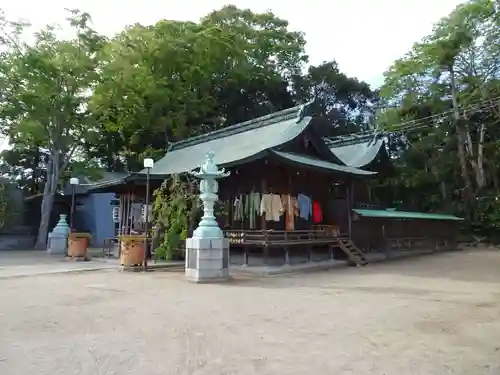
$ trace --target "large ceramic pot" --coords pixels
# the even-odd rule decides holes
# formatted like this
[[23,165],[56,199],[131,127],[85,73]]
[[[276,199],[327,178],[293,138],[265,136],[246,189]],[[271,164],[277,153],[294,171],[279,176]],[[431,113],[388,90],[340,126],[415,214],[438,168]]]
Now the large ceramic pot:
[[137,266],[143,264],[144,256],[144,247],[145,235],[123,235],[119,237],[121,243],[120,256],[120,264],[123,266]]
[[74,232],[69,234],[68,243],[68,256],[75,258],[87,258],[87,251],[91,236],[91,233],[76,233]]

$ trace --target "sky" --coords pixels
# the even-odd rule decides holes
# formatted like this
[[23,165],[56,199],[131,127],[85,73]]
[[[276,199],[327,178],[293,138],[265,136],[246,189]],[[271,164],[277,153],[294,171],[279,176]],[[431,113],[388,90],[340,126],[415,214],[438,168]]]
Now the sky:
[[50,23],[63,23],[66,16],[64,8],[76,8],[90,13],[94,22],[94,28],[105,35],[111,36],[119,32],[127,25],[135,23],[152,24],[161,19],[191,20],[196,21],[204,15],[229,3],[242,8],[249,8],[255,12],[273,11],[276,15],[289,21],[291,29],[306,32],[307,50],[312,65],[333,59],[337,61],[342,72],[365,81],[376,87],[382,83],[383,73],[394,61],[405,54],[413,44],[432,31],[433,24],[453,10],[462,1],[456,0],[313,0],[292,2],[283,0],[185,0],[178,1],[158,0],[123,1],[112,0],[0,0],[0,8],[4,10],[9,19],[24,18],[38,28]]

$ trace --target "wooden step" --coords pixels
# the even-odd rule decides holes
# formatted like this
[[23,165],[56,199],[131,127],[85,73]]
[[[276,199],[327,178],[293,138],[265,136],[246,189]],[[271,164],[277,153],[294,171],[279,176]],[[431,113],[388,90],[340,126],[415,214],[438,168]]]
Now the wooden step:
[[368,263],[366,258],[362,251],[358,248],[355,245],[351,240],[340,240],[339,243],[340,248],[345,252],[349,259],[349,260],[358,266],[362,266],[367,264]]

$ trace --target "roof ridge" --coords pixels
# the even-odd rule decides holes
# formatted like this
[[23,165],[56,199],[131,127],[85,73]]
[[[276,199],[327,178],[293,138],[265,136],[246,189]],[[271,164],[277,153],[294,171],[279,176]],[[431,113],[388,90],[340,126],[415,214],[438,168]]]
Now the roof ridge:
[[353,135],[349,136],[324,137],[323,139],[328,147],[339,147],[358,144],[368,141],[378,139],[385,135],[382,133],[376,134],[354,135],[357,133],[353,133]]
[[307,102],[309,103],[302,104],[253,119],[249,120],[204,134],[196,136],[180,141],[172,143],[168,149],[168,151],[176,150],[191,146],[223,137],[225,137],[244,132],[257,128],[271,125],[284,120],[288,120],[298,116],[302,113],[303,109],[313,102]]

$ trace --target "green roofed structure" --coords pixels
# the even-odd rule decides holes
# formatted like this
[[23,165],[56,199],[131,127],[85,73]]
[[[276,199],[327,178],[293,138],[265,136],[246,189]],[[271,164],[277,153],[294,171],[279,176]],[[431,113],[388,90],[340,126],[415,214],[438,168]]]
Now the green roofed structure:
[[[364,170],[345,162],[334,154],[325,140],[316,136],[311,126],[312,118],[308,113],[309,103],[298,106],[224,128],[177,142],[171,143],[164,157],[157,161],[150,171],[152,179],[163,179],[170,175],[185,173],[197,168],[203,163],[206,155],[209,151],[213,151],[215,155],[214,160],[218,166],[228,168],[266,158],[272,158],[287,163],[293,163],[304,167],[333,172],[343,175],[360,176],[374,176],[377,172]],[[88,186],[88,190],[105,191],[122,191],[119,187],[123,188],[134,184],[140,186],[146,174],[146,169],[121,178],[98,183]]]
[[[375,210],[360,210],[355,207],[365,198],[357,192],[367,188],[366,180],[379,176],[383,159],[390,162],[383,136],[369,136],[329,139],[318,136],[309,103],[301,105],[171,144],[163,157],[149,170],[153,188],[172,175],[182,175],[201,167],[210,151],[214,153],[214,163],[230,172],[230,176],[220,181],[218,194],[220,200],[217,221],[231,241],[232,255],[241,250],[243,263],[248,265],[248,255],[255,247],[263,250],[263,263],[268,261],[273,250],[280,249],[285,263],[290,263],[290,251],[294,249],[311,261],[313,248],[326,252],[330,257],[338,255],[338,247],[353,263],[362,264],[362,259],[353,255],[352,245],[359,243],[366,249],[371,248],[365,238],[377,238],[381,225],[390,226],[387,220],[401,217],[404,213]],[[121,216],[126,223],[119,226],[126,231],[134,231],[134,212],[139,212],[131,207],[142,199],[146,169],[121,178],[88,186],[87,190],[120,192],[121,198]],[[459,222],[451,216],[432,214],[405,213],[404,222],[418,222],[421,227],[435,234],[438,242],[450,241],[455,229],[441,230],[441,222]],[[403,235],[411,237],[411,227]],[[379,220],[376,225],[370,220]]]
[[355,213],[363,217],[377,218],[396,219],[426,220],[433,220],[456,221],[463,221],[464,219],[456,216],[448,214],[430,213],[416,212],[400,211],[392,209],[381,210],[363,209],[352,209]]
[[[308,130],[312,119],[307,113],[307,104],[285,110],[209,133],[178,142],[172,144],[164,157],[157,162],[150,172],[152,176],[167,176],[173,174],[184,173],[199,167],[204,161],[206,154],[210,151],[214,151],[215,155],[214,162],[222,167],[229,167],[250,162],[267,157],[271,157],[306,166],[342,173],[356,175],[372,175],[376,173],[364,171],[338,161],[323,144],[322,153],[320,148],[304,154],[283,152],[283,150],[296,149],[295,144],[298,139],[305,136],[311,140],[315,136]],[[313,139],[316,144],[323,142],[319,139]],[[141,173],[145,173],[144,169]]]

